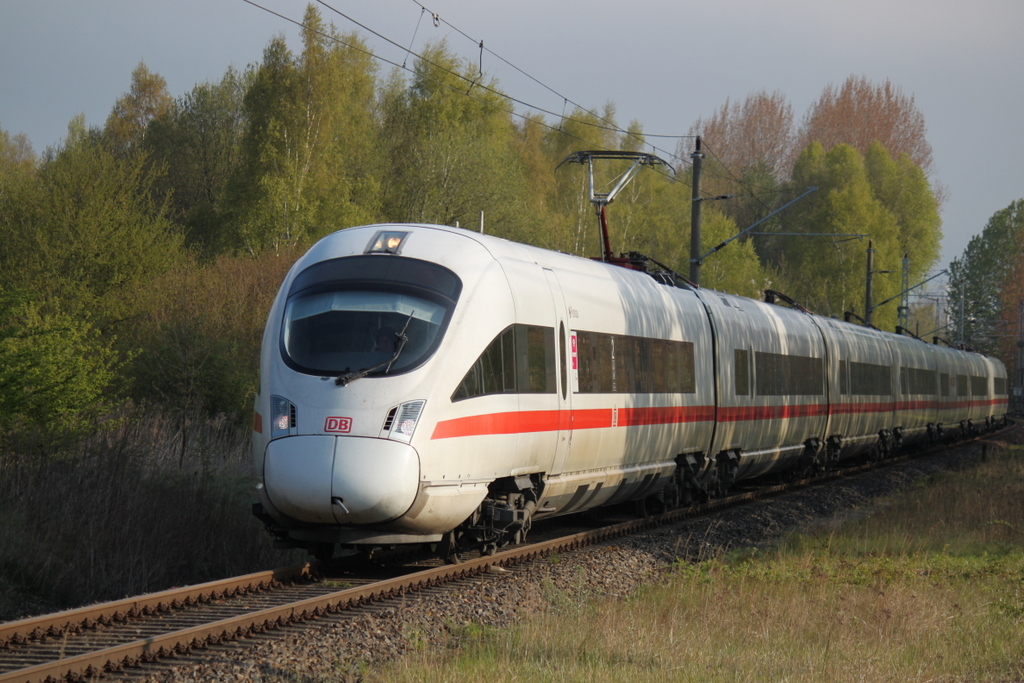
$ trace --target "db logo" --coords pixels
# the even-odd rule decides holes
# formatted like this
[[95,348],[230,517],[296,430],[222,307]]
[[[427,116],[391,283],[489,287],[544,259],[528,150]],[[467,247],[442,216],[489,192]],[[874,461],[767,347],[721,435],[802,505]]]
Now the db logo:
[[340,433],[348,433],[351,431],[352,423],[352,419],[348,417],[327,417],[324,429],[325,432]]

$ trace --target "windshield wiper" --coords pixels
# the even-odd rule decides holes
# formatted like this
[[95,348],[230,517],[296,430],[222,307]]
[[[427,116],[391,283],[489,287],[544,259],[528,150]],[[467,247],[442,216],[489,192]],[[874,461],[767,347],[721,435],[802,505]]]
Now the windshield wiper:
[[389,370],[391,365],[398,359],[408,342],[407,329],[415,312],[416,311],[412,311],[407,319],[401,331],[396,333],[395,351],[391,358],[379,364],[369,368],[363,369],[357,372],[350,372],[340,376],[335,379],[336,386],[344,386],[382,368],[386,368]]

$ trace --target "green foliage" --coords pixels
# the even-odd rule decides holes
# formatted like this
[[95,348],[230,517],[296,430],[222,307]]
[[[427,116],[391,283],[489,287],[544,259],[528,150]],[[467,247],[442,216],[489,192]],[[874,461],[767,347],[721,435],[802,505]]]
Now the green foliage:
[[3,329],[2,355],[3,423],[8,436],[19,430],[54,436],[84,430],[115,404],[124,360],[132,355],[131,347],[119,343],[114,333],[131,328],[126,323],[139,312],[136,293],[143,283],[167,270],[179,256],[180,237],[148,195],[148,177],[137,155],[115,155],[103,142],[98,132],[86,130],[80,118],[74,120],[64,145],[49,151],[41,163],[13,147],[5,134],[0,179],[4,191],[0,200],[0,221],[4,226],[5,241],[0,251],[0,292],[5,292],[0,318]]
[[[816,192],[787,210],[785,219],[787,226],[800,228],[796,232],[842,235],[859,234],[868,236],[861,240],[839,237],[780,236],[771,238],[769,245],[762,253],[777,264],[782,290],[818,313],[841,317],[846,310],[864,315],[867,240],[871,240],[874,250],[874,271],[889,270],[889,274],[875,274],[873,304],[898,294],[900,282],[898,268],[902,254],[899,248],[899,230],[896,218],[872,190],[863,156],[849,145],[839,145],[826,153],[820,144],[814,143],[805,150],[795,165],[790,185],[793,193],[811,186],[819,188]],[[875,326],[893,329],[896,321],[895,305],[890,305],[874,311]]]
[[43,312],[40,305],[24,293],[7,291],[0,287],[0,446],[4,445],[4,437],[17,432],[33,432],[44,441],[71,433],[86,432],[117,399],[111,392],[116,373],[120,368],[120,358],[92,325],[78,317],[58,312]]
[[25,250],[24,237],[35,221],[35,214],[39,205],[37,169],[37,161],[25,136],[12,136],[0,128],[0,234],[4,235],[0,242],[0,281],[9,280],[4,274],[23,255]]
[[238,423],[248,418],[258,376],[260,344],[267,313],[281,281],[301,251],[294,250],[280,254],[268,252],[258,258],[222,256],[208,263],[190,261],[154,280],[142,293],[142,306],[147,312],[138,320],[132,341],[141,350],[131,366],[132,394],[138,403],[155,403],[182,416],[225,414]]
[[479,74],[476,66],[458,61],[444,42],[428,47],[414,65],[410,84],[393,77],[382,97],[383,130],[390,164],[382,188],[383,216],[390,221],[426,222],[475,227],[483,211],[487,232],[522,241],[536,224],[527,208],[531,204],[522,170],[521,148],[517,148],[517,130],[510,115],[512,104],[496,91],[496,82]]
[[154,179],[153,191],[160,201],[167,204],[170,215],[182,225],[188,242],[207,254],[213,254],[231,247],[230,235],[226,234],[225,195],[228,182],[240,164],[240,151],[245,122],[242,102],[253,73],[240,74],[230,67],[220,82],[199,84],[174,103],[167,115],[153,121],[145,138],[145,147],[151,166],[164,169],[164,173]]
[[[951,262],[949,268],[949,316],[952,323],[949,334],[951,341],[962,341],[969,346],[991,354],[999,349],[999,341],[996,335],[997,320],[1001,309],[1000,296],[1020,258],[1022,241],[1024,237],[1024,198],[1014,202],[991,217],[981,234],[973,236],[962,255]],[[1011,306],[1010,315],[1013,320],[1016,313]]]
[[118,99],[106,122],[103,133],[103,139],[108,148],[120,155],[130,154],[142,145],[151,122],[165,117],[172,105],[172,98],[168,92],[165,79],[157,74],[150,72],[143,62],[132,71],[132,80],[129,92]]
[[[328,232],[373,221],[432,222],[476,229],[482,215],[486,233],[586,257],[602,253],[597,217],[588,197],[588,168],[559,162],[578,150],[643,150],[646,144],[639,121],[620,130],[613,102],[594,110],[577,109],[555,121],[515,114],[515,104],[475,61],[461,59],[443,42],[428,46],[406,74],[397,69],[383,78],[358,35],[340,33],[310,4],[304,16],[300,47],[294,53],[282,36],[269,41],[260,62],[171,98],[164,79],[139,63],[126,93],[116,101],[102,130],[86,128],[81,117],[71,122],[67,139],[37,160],[24,138],[0,134],[0,286],[30,293],[42,322],[60,315],[74,316],[127,359],[118,382],[136,401],[156,401],[184,415],[192,411],[240,415],[253,380],[263,318],[282,263]],[[763,225],[761,230],[871,233],[876,251],[876,270],[897,270],[903,250],[910,250],[914,277],[931,267],[938,249],[939,223],[934,193],[913,154],[922,148],[922,118],[911,100],[886,85],[880,90],[862,79],[825,92],[800,134],[828,133],[828,141],[855,141],[858,148],[809,146],[792,172],[793,113],[783,94],[760,91],[691,129],[706,136],[705,193],[736,195],[704,206],[702,252],[733,236],[812,183],[823,190]],[[865,243],[775,236],[742,238],[709,257],[702,267],[704,286],[757,298],[767,285],[780,289],[826,314],[861,309]],[[687,275],[692,197],[686,165],[675,161],[680,177],[647,168],[627,185],[608,209],[611,249],[616,253],[639,251]],[[886,137],[900,154],[893,159],[881,144],[865,144],[849,113],[884,105]],[[596,191],[610,191],[630,163],[600,162],[594,167]],[[896,294],[899,276],[876,277],[875,301]],[[894,303],[875,315],[880,325],[895,322]],[[248,305],[250,316],[235,314]]]
[[79,118],[72,122],[64,145],[50,152],[36,173],[35,186],[25,192],[30,202],[20,210],[21,230],[9,236],[13,243],[0,278],[0,282],[37,292],[42,302],[59,302],[61,310],[81,314],[104,329],[135,314],[134,291],[139,285],[169,268],[179,256],[181,239],[174,225],[164,215],[163,208],[154,204],[148,193],[150,181],[138,156],[120,157],[107,150],[96,133],[87,131]]
[[375,67],[356,34],[338,35],[333,27],[324,27],[317,10],[311,6],[306,11],[302,55],[294,57],[281,37],[270,42],[242,103],[248,125],[241,145],[242,157],[228,191],[233,245],[252,254],[308,243],[334,230],[374,220],[378,213],[379,170],[372,152],[376,143],[373,112],[375,92]]
[[[720,251],[708,257],[701,266],[701,286],[757,299],[770,284],[770,277],[761,264],[752,242],[736,240]],[[733,220],[715,211],[704,210],[702,218],[701,228],[702,253],[707,253],[715,246],[735,235],[740,231]]]

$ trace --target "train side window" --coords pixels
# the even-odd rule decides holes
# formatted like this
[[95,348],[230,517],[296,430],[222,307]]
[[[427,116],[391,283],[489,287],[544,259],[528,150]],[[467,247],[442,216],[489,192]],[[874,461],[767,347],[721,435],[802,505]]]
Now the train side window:
[[956,375],[956,384],[957,396],[970,396],[969,392],[968,375]]
[[519,393],[556,393],[554,329],[546,327],[521,325],[515,325],[516,343],[515,341],[517,377],[516,386]]
[[615,356],[612,344],[612,335],[608,335],[590,332],[580,331],[577,335],[579,370],[579,393],[613,393],[613,365]]
[[948,373],[940,373],[940,396],[944,397],[948,397],[950,394],[950,377]]
[[1002,396],[1007,394],[1007,382],[1006,378],[1000,377],[994,377],[994,394],[998,396]]
[[900,367],[901,383],[901,391],[903,394],[920,395],[930,395],[934,396],[936,393],[936,381],[937,377],[935,371],[927,369],[907,367]]
[[763,352],[755,352],[755,371],[756,393],[761,396],[806,395],[824,395],[824,364],[821,358]]
[[745,349],[734,349],[734,356],[735,392],[736,396],[745,396],[749,395],[749,362],[748,358],[749,352]]
[[488,346],[470,369],[451,397],[453,402],[479,396],[509,393],[556,393],[554,352],[554,328],[522,325],[512,325],[500,333]]
[[970,376],[971,396],[988,396],[988,384],[987,377]]
[[849,395],[849,387],[848,364],[846,360],[840,360],[839,365],[839,389],[840,395]]
[[582,331],[577,331],[579,393],[696,393],[694,343]]
[[891,366],[856,362],[850,361],[850,367],[851,395],[892,395],[892,370]]

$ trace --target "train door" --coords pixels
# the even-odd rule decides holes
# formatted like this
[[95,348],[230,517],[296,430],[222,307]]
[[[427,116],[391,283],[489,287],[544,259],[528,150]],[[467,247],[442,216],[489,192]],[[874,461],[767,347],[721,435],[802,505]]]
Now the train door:
[[555,453],[548,475],[553,476],[561,473],[565,465],[571,445],[572,437],[572,421],[571,414],[573,393],[572,388],[572,359],[574,355],[574,345],[567,319],[567,308],[559,281],[553,270],[545,268],[544,273],[552,299],[556,340],[558,417]]

